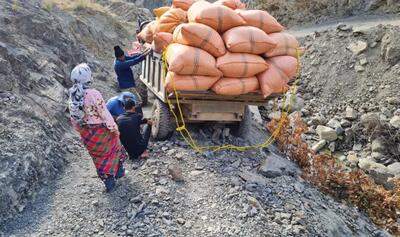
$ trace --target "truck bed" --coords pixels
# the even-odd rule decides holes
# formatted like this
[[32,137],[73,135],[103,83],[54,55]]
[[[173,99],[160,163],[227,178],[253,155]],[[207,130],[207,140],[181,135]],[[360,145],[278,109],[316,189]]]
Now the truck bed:
[[[167,96],[174,104],[176,96],[175,93],[169,93],[164,89],[165,73],[163,70],[163,64],[161,55],[154,52],[146,56],[146,59],[142,63],[142,74],[140,78],[142,82],[146,85],[148,89],[154,93],[159,99],[165,103],[167,100]],[[266,99],[259,93],[256,92],[237,96],[233,96],[219,95],[210,90],[205,91],[177,91],[178,97],[180,102],[185,103],[189,103],[195,101],[208,101],[239,102],[243,102],[250,105],[260,105],[265,103],[267,99],[271,99],[272,96]]]

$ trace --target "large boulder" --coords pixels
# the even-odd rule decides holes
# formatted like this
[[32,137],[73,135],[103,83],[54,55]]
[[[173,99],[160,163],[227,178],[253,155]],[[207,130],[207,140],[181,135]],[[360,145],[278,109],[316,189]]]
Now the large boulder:
[[348,47],[349,50],[353,52],[354,55],[358,55],[362,53],[367,50],[368,46],[368,43],[364,41],[358,40],[360,41],[354,42],[352,42]]
[[341,127],[341,122],[338,120],[334,118],[330,120],[329,121],[327,124],[327,126],[332,128],[335,129]]
[[323,140],[329,141],[333,141],[337,140],[338,137],[336,131],[333,129],[332,128],[320,125],[316,127],[316,133],[318,134],[320,139]]
[[400,60],[400,34],[396,31],[392,29],[391,29],[383,36],[382,40],[381,53],[382,57],[392,65],[393,65],[397,64]]
[[390,123],[393,127],[398,128],[400,128],[400,116],[394,116],[390,121]]
[[392,164],[387,167],[392,174],[396,176],[400,177],[400,162],[396,162]]
[[381,139],[375,139],[374,141],[373,139],[371,146],[371,150],[372,152],[383,153],[385,152],[385,148],[384,143]]
[[351,107],[347,107],[346,110],[345,114],[345,118],[349,120],[353,120],[357,119],[358,116],[356,110]]
[[327,141],[325,140],[321,140],[312,146],[312,150],[316,152],[320,151],[327,143]]
[[388,178],[395,177],[392,173],[389,168],[381,164],[377,163],[371,159],[361,159],[358,164],[358,165],[361,169],[365,171],[373,178],[376,183],[384,186],[390,188],[391,184],[388,182]]
[[269,153],[267,157],[261,164],[259,168],[259,173],[263,175],[268,178],[273,178],[284,175],[294,176],[300,173],[300,171],[296,166],[296,165],[289,161],[276,154],[272,153]]

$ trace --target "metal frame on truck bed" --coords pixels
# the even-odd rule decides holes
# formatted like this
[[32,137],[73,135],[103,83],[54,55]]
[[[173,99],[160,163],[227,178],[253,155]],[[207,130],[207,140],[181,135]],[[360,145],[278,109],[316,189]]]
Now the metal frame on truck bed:
[[211,91],[203,91],[199,92],[187,91],[180,91],[169,93],[165,89],[164,84],[165,78],[165,74],[163,67],[164,64],[161,55],[154,52],[146,56],[146,58],[142,63],[142,70],[140,79],[146,86],[157,98],[154,102],[152,110],[153,127],[152,132],[153,137],[158,140],[163,140],[168,138],[174,130],[175,126],[172,122],[170,111],[167,102],[169,101],[176,108],[176,98],[178,95],[179,103],[182,109],[185,122],[191,123],[198,122],[212,121],[237,124],[236,128],[238,135],[245,136],[249,128],[251,120],[250,112],[247,105],[263,105],[266,101],[261,94],[253,93],[237,96],[230,96],[218,95]]

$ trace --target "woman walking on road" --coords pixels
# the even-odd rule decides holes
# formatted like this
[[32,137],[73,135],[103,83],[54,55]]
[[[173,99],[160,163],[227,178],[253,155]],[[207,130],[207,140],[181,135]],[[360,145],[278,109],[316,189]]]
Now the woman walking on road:
[[71,73],[71,79],[74,84],[69,91],[70,95],[69,106],[71,119],[74,129],[80,134],[82,141],[92,158],[98,174],[99,178],[104,182],[107,192],[111,191],[116,186],[116,179],[123,177],[124,173],[123,163],[127,157],[126,152],[120,142],[118,128],[113,118],[107,109],[104,101],[99,91],[90,88],[92,80],[91,70],[87,64],[83,63],[75,67]]

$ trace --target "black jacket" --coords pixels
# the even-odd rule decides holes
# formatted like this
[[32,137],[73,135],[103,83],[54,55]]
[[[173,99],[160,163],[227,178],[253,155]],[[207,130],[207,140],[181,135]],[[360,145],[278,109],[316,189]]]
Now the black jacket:
[[138,113],[132,112],[125,112],[117,118],[117,124],[119,129],[121,142],[129,154],[136,154],[138,150],[139,150],[144,146],[146,146],[146,142],[140,132],[140,125],[147,123],[147,119],[143,119],[142,115]]

